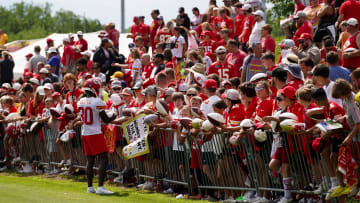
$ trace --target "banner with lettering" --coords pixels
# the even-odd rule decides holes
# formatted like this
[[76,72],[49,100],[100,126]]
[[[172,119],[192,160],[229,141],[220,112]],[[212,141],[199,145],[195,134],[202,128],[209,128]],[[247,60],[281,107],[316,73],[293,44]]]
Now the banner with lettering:
[[146,114],[141,114],[127,121],[122,124],[122,128],[124,133],[124,135],[127,141],[128,145],[124,147],[122,153],[123,151],[124,158],[125,160],[129,159],[146,154],[150,152],[147,138],[149,131],[149,127],[144,122],[144,121]]
[[105,136],[106,142],[107,147],[109,151],[109,153],[114,153],[116,148],[116,137],[118,132],[117,131],[117,127],[113,125],[104,125],[103,127],[103,131]]

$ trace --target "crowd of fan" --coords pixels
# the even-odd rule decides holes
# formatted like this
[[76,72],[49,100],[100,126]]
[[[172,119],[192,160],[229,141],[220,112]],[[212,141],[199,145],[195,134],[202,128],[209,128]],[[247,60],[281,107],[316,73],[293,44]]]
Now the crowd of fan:
[[[119,52],[119,33],[113,23],[107,24],[104,31],[99,33],[99,47],[91,51],[81,31],[77,32],[77,42],[73,33],[64,39],[62,45],[56,47],[52,39],[47,39],[46,56],[42,55],[41,48],[37,45],[33,52],[25,56],[28,61],[21,79],[14,81],[13,71],[14,61],[7,51],[1,50],[0,70],[1,94],[0,121],[6,164],[12,159],[12,163],[20,161],[21,154],[17,150],[18,140],[27,133],[28,123],[35,121],[49,125],[54,130],[49,133],[39,132],[40,137],[55,136],[54,144],[61,152],[63,159],[62,164],[71,162],[59,136],[80,123],[72,123],[79,113],[76,104],[83,94],[82,85],[91,78],[101,81],[100,97],[106,102],[107,109],[114,111],[118,118],[114,122],[119,124],[140,113],[159,115],[155,118],[148,116],[151,128],[172,128],[176,131],[173,148],[184,143],[186,135],[191,133],[195,144],[192,150],[208,155],[200,157],[202,163],[218,164],[213,147],[216,141],[211,135],[220,132],[232,132],[231,136],[226,138],[233,146],[242,145],[242,138],[262,130],[273,131],[274,139],[268,165],[274,175],[281,174],[285,192],[281,202],[290,202],[293,197],[291,193],[292,175],[289,170],[288,149],[279,136],[279,115],[286,114],[298,123],[303,123],[304,128],[297,132],[312,149],[303,148],[304,155],[316,153],[326,162],[326,169],[330,177],[331,188],[327,188],[327,199],[339,197],[341,202],[349,193],[360,199],[356,184],[350,185],[339,176],[337,169],[339,148],[357,146],[360,126],[359,94],[360,82],[360,58],[359,12],[360,1],[310,0],[307,7],[299,0],[295,0],[295,12],[281,23],[287,37],[277,46],[271,34],[273,25],[266,24],[265,6],[260,0],[248,0],[244,4],[237,1],[223,0],[224,6],[217,6],[215,1],[211,0],[208,10],[201,13],[197,7],[192,9],[193,17],[189,18],[182,7],[175,20],[165,21],[159,10],[153,10],[151,14],[152,22],[150,26],[144,23],[144,16],[133,17],[134,24],[128,37],[134,40],[129,44],[130,54],[127,58]],[[345,134],[328,135],[314,126],[319,122],[314,115],[321,113],[325,119],[332,119],[341,123]],[[267,192],[262,195],[251,192],[244,195],[249,201],[268,202],[271,198]],[[238,196],[238,191],[225,192],[223,199],[232,200]],[[185,120],[197,118],[202,125],[199,129],[195,128]],[[195,169],[203,170],[206,175],[213,176],[202,164],[191,164]],[[275,61],[275,47],[280,46],[281,54],[279,60]],[[156,187],[151,180],[141,186],[148,189]],[[246,161],[240,152],[234,155],[246,166]],[[221,199],[220,193],[215,193],[203,198]],[[315,176],[313,185],[321,186],[321,180]],[[169,193],[175,192],[171,186],[164,192]],[[60,46],[65,48],[61,56],[58,50]],[[25,166],[24,171],[32,171],[31,167]]]

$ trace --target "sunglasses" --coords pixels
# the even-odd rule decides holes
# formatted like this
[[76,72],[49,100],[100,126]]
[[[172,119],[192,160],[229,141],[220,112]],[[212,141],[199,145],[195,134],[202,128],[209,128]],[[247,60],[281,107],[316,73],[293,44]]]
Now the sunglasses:
[[299,42],[299,44],[301,44],[305,42],[302,40],[297,42]]
[[226,53],[227,52],[221,52],[217,53],[217,55],[222,55]]
[[259,91],[264,90],[264,87],[260,86],[262,87],[255,87],[255,91]]
[[186,96],[193,97],[191,96],[196,96],[196,94],[187,94]]
[[283,98],[281,97],[276,97],[276,100],[279,102],[283,101]]
[[117,87],[115,88],[111,88],[115,91],[121,90],[122,89]]

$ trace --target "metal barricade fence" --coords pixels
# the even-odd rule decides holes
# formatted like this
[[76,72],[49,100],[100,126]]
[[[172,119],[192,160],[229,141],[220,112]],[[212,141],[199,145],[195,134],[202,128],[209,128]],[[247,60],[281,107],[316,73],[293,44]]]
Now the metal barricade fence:
[[[142,156],[127,160],[122,157],[122,148],[128,144],[122,134],[121,126],[117,126],[116,152],[109,154],[108,170],[115,174],[120,174],[125,169],[134,168],[139,181],[143,178],[166,182],[177,185],[183,185],[191,194],[193,190],[198,189],[202,195],[212,193],[216,190],[224,193],[228,196],[236,197],[242,195],[247,191],[254,191],[259,196],[275,199],[284,189],[280,171],[271,171],[269,165],[274,155],[274,148],[283,147],[288,160],[288,176],[292,178],[291,192],[305,195],[315,193],[309,189],[309,185],[322,187],[322,195],[331,188],[329,171],[334,170],[325,162],[329,160],[329,155],[326,151],[321,154],[314,151],[311,145],[314,135],[281,133],[275,134],[270,131],[266,131],[266,141],[262,142],[257,141],[252,134],[245,135],[236,145],[230,144],[229,139],[232,135],[231,133],[222,133],[212,134],[209,140],[202,133],[194,135],[189,133],[185,136],[186,140],[180,141],[181,136],[171,129],[154,129],[148,137],[150,153]],[[65,143],[58,140],[59,137],[51,126],[44,126],[42,134],[26,134],[19,137],[18,141],[19,151],[23,161],[32,162],[38,162],[49,165],[58,165],[61,160],[71,159],[71,166],[86,169],[86,157],[82,151],[82,143],[80,133],[80,127],[75,129],[76,137]],[[354,142],[351,149],[358,164],[360,151],[358,142]],[[281,146],[274,142],[276,139],[280,140]],[[286,170],[283,164],[281,170]],[[347,135],[345,131],[343,136]]]

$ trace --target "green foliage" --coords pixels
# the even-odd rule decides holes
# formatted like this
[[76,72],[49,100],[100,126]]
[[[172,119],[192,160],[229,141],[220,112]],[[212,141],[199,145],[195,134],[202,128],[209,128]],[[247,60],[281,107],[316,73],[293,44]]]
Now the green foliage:
[[293,13],[294,9],[294,4],[293,0],[267,0],[267,2],[272,4],[273,6],[271,9],[271,13],[274,17],[275,16],[280,19],[287,17],[289,14]]
[[52,33],[64,33],[75,32],[79,30],[90,32],[101,30],[103,27],[98,19],[85,19],[87,18],[75,14],[71,11],[63,10],[58,11],[52,16],[51,4],[47,3],[43,4],[22,3],[15,3],[8,8],[0,6],[0,21],[1,29],[4,29],[8,35],[9,41],[31,39],[42,38],[47,36]]

